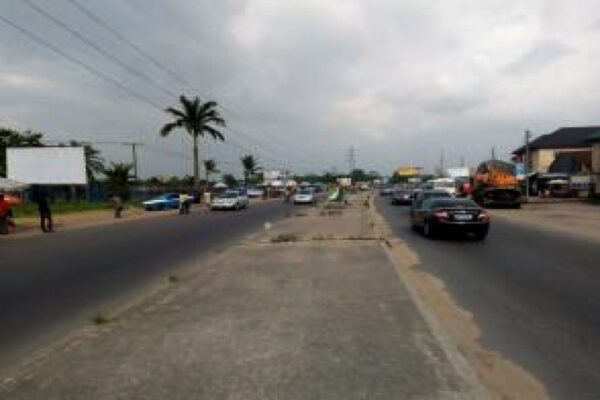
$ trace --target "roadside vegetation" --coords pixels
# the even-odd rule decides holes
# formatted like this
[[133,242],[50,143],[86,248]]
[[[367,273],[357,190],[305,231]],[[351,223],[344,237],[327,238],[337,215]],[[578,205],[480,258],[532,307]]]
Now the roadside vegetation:
[[[69,201],[62,201],[58,202],[51,203],[52,213],[55,215],[65,214],[88,211],[107,210],[112,209],[113,205],[108,202]],[[25,204],[20,204],[12,207],[15,218],[23,218],[36,217],[39,215],[38,208],[36,203],[27,203]],[[128,208],[137,207],[136,205],[127,205]]]

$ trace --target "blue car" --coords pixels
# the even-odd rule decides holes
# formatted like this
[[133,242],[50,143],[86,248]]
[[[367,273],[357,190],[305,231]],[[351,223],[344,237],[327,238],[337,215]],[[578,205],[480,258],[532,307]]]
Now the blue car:
[[158,197],[142,202],[143,207],[147,211],[165,210],[172,209],[178,209],[180,205],[179,198],[180,195],[177,193],[167,193]]

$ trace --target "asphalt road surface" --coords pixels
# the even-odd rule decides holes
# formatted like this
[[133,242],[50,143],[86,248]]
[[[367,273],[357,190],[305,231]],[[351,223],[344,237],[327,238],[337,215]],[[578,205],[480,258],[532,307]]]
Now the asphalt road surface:
[[229,244],[258,229],[266,222],[282,218],[289,209],[289,205],[277,202],[252,205],[249,209],[238,212],[199,213],[183,216],[177,215],[141,220],[120,224],[60,232],[25,239],[0,241],[0,371],[37,348],[62,336],[71,328],[89,320],[117,298],[122,298],[151,280],[175,275],[179,266],[225,248]]
[[407,206],[390,206],[388,199],[379,198],[377,205],[393,228],[395,234],[407,242],[419,256],[425,271],[441,279],[460,306],[472,312],[476,322],[482,330],[482,344],[487,348],[499,351],[525,368],[545,384],[554,399],[600,399],[600,248],[599,244],[572,237],[516,225],[500,218],[493,219],[489,236],[483,243],[466,240],[428,240],[410,229]]

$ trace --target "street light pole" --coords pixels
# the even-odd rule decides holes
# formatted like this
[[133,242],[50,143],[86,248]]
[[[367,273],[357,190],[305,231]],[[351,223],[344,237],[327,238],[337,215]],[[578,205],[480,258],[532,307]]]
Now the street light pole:
[[525,130],[525,161],[524,166],[526,186],[525,190],[526,200],[528,203],[529,199],[529,187],[530,189],[529,180],[529,175],[530,153],[529,146],[530,136],[531,134],[529,130]]

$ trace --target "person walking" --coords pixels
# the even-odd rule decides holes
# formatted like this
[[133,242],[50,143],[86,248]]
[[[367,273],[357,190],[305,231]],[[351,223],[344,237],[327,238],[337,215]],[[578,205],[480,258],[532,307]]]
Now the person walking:
[[37,196],[36,201],[38,205],[38,209],[40,217],[40,226],[42,231],[46,233],[52,232],[54,231],[52,218],[50,206],[47,193],[44,191],[40,191]]
[[111,201],[113,205],[114,211],[114,217],[117,218],[121,218],[122,216],[121,214],[124,208],[122,198],[117,194],[116,194],[111,197]]

